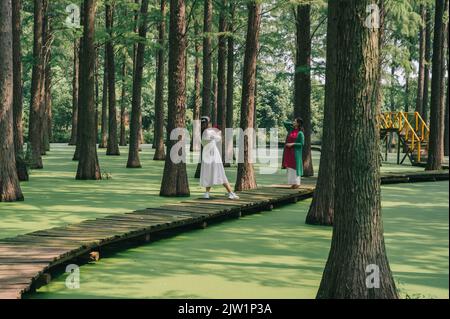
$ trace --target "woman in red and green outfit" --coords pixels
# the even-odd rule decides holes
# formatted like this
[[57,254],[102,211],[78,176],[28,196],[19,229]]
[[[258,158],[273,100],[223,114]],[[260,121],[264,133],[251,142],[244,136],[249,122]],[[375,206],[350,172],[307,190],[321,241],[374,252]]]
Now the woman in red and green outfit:
[[282,167],[283,169],[287,169],[288,184],[295,189],[300,187],[301,179],[302,174],[303,176],[303,169],[302,152],[304,143],[303,122],[301,118],[296,118],[293,122],[285,121],[283,123],[288,132],[288,133],[283,154]]

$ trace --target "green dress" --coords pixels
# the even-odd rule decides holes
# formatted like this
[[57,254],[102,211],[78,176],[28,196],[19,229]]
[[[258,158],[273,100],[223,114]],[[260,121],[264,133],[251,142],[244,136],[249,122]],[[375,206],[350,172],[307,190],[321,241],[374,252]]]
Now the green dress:
[[[294,144],[294,151],[296,166],[297,176],[303,176],[303,158],[302,160],[303,153],[304,137],[304,133],[301,131],[299,131],[298,135]],[[293,124],[289,121],[284,121],[283,123],[285,127],[288,132],[289,135],[291,133],[290,132],[294,130],[294,128]],[[283,152],[283,160],[284,158],[284,153],[285,155],[286,146]]]

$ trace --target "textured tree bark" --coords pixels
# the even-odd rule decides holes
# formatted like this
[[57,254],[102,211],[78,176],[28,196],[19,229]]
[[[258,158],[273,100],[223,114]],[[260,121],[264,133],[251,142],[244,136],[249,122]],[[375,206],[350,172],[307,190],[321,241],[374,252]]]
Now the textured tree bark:
[[13,39],[13,121],[14,145],[17,173],[18,177],[20,181],[28,181],[29,177],[27,167],[25,161],[23,149],[23,95],[22,72],[21,32],[22,34],[21,23],[21,17],[20,12],[22,5],[20,0],[12,1],[12,17]]
[[44,70],[42,84],[43,82],[41,95],[42,101],[41,100],[42,106],[41,108],[42,112],[41,118],[42,124],[42,142],[41,155],[46,155],[46,152],[50,150],[51,111],[52,104],[51,103],[51,66],[50,62],[51,60],[53,36],[51,26],[51,16],[46,12],[50,12],[49,8],[50,4],[48,0],[44,0],[44,13],[45,11],[43,27],[43,48]]
[[[170,20],[169,43],[169,66],[168,81],[169,85],[168,98],[168,114],[167,137],[167,148],[169,154],[176,142],[170,139],[170,135],[173,129],[180,128],[185,128],[185,120],[186,88],[185,77],[186,67],[185,63],[186,43],[186,8],[184,0],[170,0]],[[186,162],[175,163],[170,156],[166,156],[165,164],[160,192],[160,196],[189,196],[190,194],[186,166]],[[185,144],[184,136],[180,141]]]
[[215,75],[211,77],[213,78],[212,85],[212,104],[211,121],[214,126],[216,126],[217,125],[218,111],[217,94],[218,86],[216,74],[217,74],[217,61],[218,60],[214,59],[215,60],[213,64],[213,73],[211,74]]
[[[222,132],[222,141],[225,141],[226,116],[227,107],[226,102],[226,87],[227,83],[226,80],[227,46],[227,39],[225,34],[227,31],[227,13],[228,9],[227,0],[222,0],[220,11],[219,23],[218,56],[217,83],[217,123],[220,128]],[[225,143],[222,143],[222,160],[225,164]]]
[[425,61],[424,74],[425,72],[424,79],[424,90],[423,103],[422,116],[425,122],[429,123],[429,99],[430,77],[431,55],[432,46],[431,42],[433,22],[432,19],[432,13],[431,15],[432,10],[430,5],[428,5],[426,15],[425,38]]
[[[81,131],[81,114],[80,110],[81,96],[81,90],[83,83],[83,75],[82,77],[83,68],[81,64],[83,60],[82,55],[83,57],[83,46],[84,38],[83,40],[84,35],[82,35],[79,42],[78,57],[79,68],[78,83],[78,102],[77,125],[77,142],[75,148],[75,150],[72,161],[78,161],[80,157]],[[84,0],[81,2],[80,15],[80,25],[84,27]]]
[[104,60],[104,68],[102,89],[102,101],[101,124],[101,139],[99,144],[99,148],[106,148],[107,146],[108,134],[108,79],[107,60],[107,56],[106,51],[105,49]]
[[[235,65],[234,40],[234,33],[233,26],[235,15],[236,8],[234,2],[235,1],[230,1],[229,12],[229,28],[228,32],[231,34],[228,38],[227,43],[227,73],[226,106],[226,128],[234,128],[234,69]],[[226,145],[225,144],[226,149],[227,157],[232,159],[233,153],[233,145],[232,141]]]
[[324,116],[321,153],[320,162],[320,168],[312,202],[306,218],[306,223],[316,225],[332,225],[334,217],[334,202],[335,180],[335,113],[336,91],[336,56],[337,22],[337,0],[332,0],[328,2],[328,14],[327,39],[325,97]]
[[[212,0],[204,0],[204,4],[203,43],[203,70],[202,103],[201,116],[208,116],[213,124],[214,122],[212,107],[212,100],[211,98],[213,93],[212,90],[212,46],[211,42],[212,22],[212,13],[213,9]],[[201,170],[201,163],[198,163],[194,177],[199,179]],[[202,147],[201,150],[202,153]]]
[[125,146],[127,145],[126,136],[126,80],[127,74],[126,59],[126,55],[124,54],[122,66],[122,78],[121,99],[120,120],[120,138],[119,142],[120,146]]
[[[195,56],[194,79],[194,103],[193,116],[193,120],[200,120],[201,98],[200,69],[201,68],[200,61],[200,55],[201,45],[199,41],[197,40],[200,33],[199,29],[200,27],[196,20],[194,27],[195,37]],[[194,143],[191,143],[191,151],[200,151],[200,145],[194,145]]]
[[342,123],[342,128],[335,131],[336,181],[334,226],[330,252],[318,293],[316,298],[344,298],[355,299],[378,298],[398,298],[397,292],[387,259],[383,235],[380,198],[379,145],[379,131],[376,126],[377,96],[377,88],[379,77],[379,29],[365,27],[362,17],[366,17],[366,7],[371,4],[372,0],[337,0],[337,8],[336,71],[336,123]]
[[71,137],[69,145],[76,145],[77,141],[78,111],[79,79],[79,50],[78,39],[74,39],[73,62],[73,70],[72,93],[72,124]]
[[[129,152],[128,157],[127,168],[141,168],[141,165],[139,157],[140,133],[141,121],[140,122],[141,110],[142,86],[143,70],[145,49],[145,45],[141,40],[137,46],[134,70],[133,85],[132,106],[130,126]],[[142,0],[141,8],[140,11],[142,19],[141,23],[140,23],[138,32],[141,39],[145,39],[147,34],[147,24],[148,0]]]
[[105,6],[106,16],[105,18],[107,31],[109,35],[109,39],[106,43],[107,62],[108,74],[108,104],[109,118],[108,133],[107,150],[106,155],[112,156],[116,156],[120,155],[119,144],[117,138],[117,121],[116,98],[116,89],[115,84],[116,80],[115,73],[115,65],[114,48],[112,40],[113,35],[114,17],[114,4],[110,2]]
[[48,56],[45,63],[45,75],[43,97],[43,120],[42,118],[43,123],[43,127],[42,136],[43,136],[42,143],[43,147],[42,151],[42,155],[46,155],[45,151],[50,151],[50,141],[51,133],[52,125],[51,127],[52,107],[52,101],[51,92],[52,86],[51,82],[52,78],[51,66],[50,63],[51,55],[50,48],[48,48],[49,51],[47,52]]
[[202,116],[207,116],[211,117],[211,109],[212,105],[211,100],[212,90],[211,86],[212,80],[212,75],[211,71],[212,67],[212,61],[211,36],[210,34],[212,30],[212,0],[204,0],[204,25],[203,29],[204,33],[203,38],[203,78],[202,101]]
[[442,126],[443,122],[442,101],[442,96],[444,93],[442,90],[442,61],[443,57],[444,27],[443,19],[445,10],[445,5],[443,0],[436,0],[434,33],[433,48],[432,73],[430,111],[430,137],[427,163],[426,170],[438,170],[442,168],[443,134]]
[[41,116],[42,112],[42,92],[44,67],[43,46],[43,31],[44,9],[44,1],[36,0],[34,2],[34,34],[33,55],[34,59],[32,75],[31,92],[31,97],[29,117],[29,141],[28,146],[30,150],[28,153],[30,157],[28,160],[32,169],[42,169],[43,165],[41,153],[42,145],[42,120]]
[[0,100],[0,188],[0,202],[7,202],[23,200],[23,195],[19,183],[16,166],[14,141],[13,118],[13,92],[14,88],[13,71],[13,37],[12,14],[12,4],[11,0],[3,0],[0,4],[0,62]]
[[310,14],[311,8],[310,4],[297,5],[297,19],[296,23],[297,27],[297,48],[296,61],[295,84],[295,108],[294,113],[295,117],[302,117],[304,124],[304,132],[305,140],[303,148],[303,162],[304,176],[313,176],[314,172],[311,153],[311,135],[312,131],[311,116],[311,34],[310,30],[311,26]]
[[[445,161],[444,160],[445,152],[445,141],[446,139],[445,132],[447,124],[446,119],[446,80],[445,73],[448,67],[446,67],[446,54],[447,50],[448,34],[448,21],[446,18],[443,22],[442,31],[442,41],[441,45],[442,49],[441,64],[441,71],[440,94],[440,100],[441,110],[440,108],[441,116],[440,114],[441,122],[440,126],[441,130],[441,142],[440,146],[441,150],[441,162]],[[448,16],[449,8],[448,9],[449,0],[445,0],[444,5],[444,17]]]
[[[241,121],[240,126],[243,131],[247,129],[253,129],[254,117],[256,74],[257,54],[259,39],[259,34],[261,18],[261,3],[254,1],[247,3],[248,13],[248,23],[246,41],[246,45],[244,61],[242,93],[241,110]],[[253,189],[257,187],[253,163],[248,162],[251,157],[252,147],[248,144],[252,143],[253,138],[244,137],[243,149],[244,158],[239,160],[237,174],[235,189],[238,191]]]
[[80,134],[79,159],[76,180],[97,180],[101,179],[101,173],[97,153],[96,143],[95,110],[95,66],[96,60],[95,37],[95,24],[96,0],[84,0],[84,20],[83,43],[82,48],[83,52],[81,56],[81,70],[80,103],[79,114],[80,112]]
[[[444,138],[444,156],[449,156],[449,137],[450,139],[449,133],[450,135],[449,128],[450,123],[449,108],[449,103],[448,82],[448,76],[447,78],[447,88],[445,92],[447,92],[446,96],[445,107],[445,117]],[[448,53],[449,48],[449,44],[448,33],[447,36],[447,71],[448,73],[449,59],[449,51]],[[447,27],[448,29],[448,24]]]
[[420,27],[419,38],[419,57],[418,80],[417,95],[415,111],[419,113],[419,114],[423,114],[423,107],[424,89],[425,67],[425,58],[426,36],[426,13],[427,9],[425,5],[422,4],[420,7],[420,10],[422,26]]
[[166,5],[166,0],[161,0],[160,3],[161,20],[159,24],[159,35],[158,39],[159,45],[157,60],[157,69],[155,95],[155,149],[154,160],[165,160],[164,130],[164,87],[165,79],[164,75],[165,57],[165,27]]

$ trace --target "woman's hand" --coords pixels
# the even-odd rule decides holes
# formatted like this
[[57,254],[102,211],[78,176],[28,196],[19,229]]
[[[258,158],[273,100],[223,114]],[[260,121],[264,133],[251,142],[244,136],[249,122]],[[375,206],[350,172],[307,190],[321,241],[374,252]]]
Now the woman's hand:
[[290,148],[294,146],[294,143],[288,143],[287,142],[286,147]]

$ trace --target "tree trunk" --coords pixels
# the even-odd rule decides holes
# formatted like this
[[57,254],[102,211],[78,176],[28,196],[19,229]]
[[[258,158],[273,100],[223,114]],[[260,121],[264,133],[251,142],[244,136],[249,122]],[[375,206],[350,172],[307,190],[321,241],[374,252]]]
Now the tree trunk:
[[[186,44],[186,23],[185,0],[170,0],[170,21],[169,44],[169,66],[168,81],[169,85],[168,98],[168,114],[167,137],[167,147],[169,154],[176,142],[171,140],[170,137],[172,130],[178,128],[185,128],[185,117],[186,89],[185,76],[186,68],[185,64]],[[176,164],[172,159],[172,156],[166,156],[165,164],[160,192],[160,196],[189,196],[190,194],[186,167],[186,163],[182,161]],[[185,140],[183,136],[180,141],[184,143],[183,148],[183,152],[185,152]]]
[[[194,102],[193,117],[193,121],[200,120],[201,96],[200,70],[201,67],[200,62],[200,53],[201,47],[200,43],[198,39],[199,33],[199,24],[195,21],[194,29],[195,35],[195,59],[194,82]],[[191,143],[191,151],[200,151],[200,146],[193,143]]]
[[421,21],[422,24],[420,28],[419,37],[419,55],[418,82],[417,95],[415,111],[419,113],[419,114],[423,114],[424,85],[425,71],[425,58],[426,36],[426,10],[427,12],[426,6],[422,4],[420,7]]
[[380,200],[379,143],[379,131],[375,121],[377,109],[377,85],[379,77],[379,30],[375,28],[368,28],[361,22],[361,17],[366,17],[366,8],[373,0],[337,0],[337,24],[336,55],[336,123],[340,123],[345,129],[335,130],[336,181],[334,227],[330,252],[318,293],[316,298],[354,299],[377,298],[398,298],[396,289],[387,258],[384,242]]
[[[140,132],[141,123],[140,119],[141,113],[142,85],[143,72],[145,48],[145,42],[140,41],[137,46],[134,70],[132,104],[130,127],[129,152],[128,157],[127,168],[141,168],[139,156]],[[147,24],[148,0],[142,0],[141,9],[140,11],[142,19],[138,32],[141,39],[145,39],[147,32]]]
[[[248,23],[243,71],[242,99],[241,104],[241,121],[240,126],[242,130],[253,129],[254,115],[256,75],[257,55],[261,17],[261,3],[254,1],[247,3],[248,13]],[[244,158],[239,159],[235,189],[238,191],[253,189],[257,187],[253,163],[249,162],[252,156],[253,148],[253,140],[253,136],[246,136],[243,142],[243,152]]]
[[410,86],[410,72],[405,70],[405,80],[404,99],[404,111],[408,113],[410,108],[409,104]]
[[[446,92],[447,92],[446,96],[446,100],[444,108],[445,108],[445,116],[444,137],[444,156],[449,156],[449,138],[450,131],[449,133],[449,128],[450,122],[449,124],[450,119],[449,114],[449,103],[448,82],[448,76],[447,79],[447,88]],[[449,61],[449,55],[448,48],[449,44],[448,33],[447,35],[447,69],[448,71]]]
[[99,148],[106,148],[107,146],[108,134],[108,79],[107,60],[107,56],[106,51],[105,49],[104,60],[104,68],[102,89],[102,97],[101,132],[101,140],[99,146]]
[[52,99],[51,94],[52,84],[51,86],[52,75],[50,63],[50,52],[48,52],[48,57],[46,60],[44,87],[43,98],[44,107],[43,128],[43,155],[45,155],[45,151],[50,151],[50,142],[52,126],[51,120],[52,114]]
[[[203,46],[203,72],[202,103],[201,116],[208,116],[213,124],[214,120],[212,111],[212,103],[211,99],[212,95],[212,46],[211,42],[212,22],[212,13],[213,9],[212,0],[204,0],[204,5]],[[194,177],[199,179],[201,170],[201,163],[198,163]],[[201,159],[202,153],[203,148],[201,147],[200,159]]]
[[165,79],[164,75],[165,57],[165,27],[166,5],[166,0],[160,0],[160,6],[161,20],[159,24],[159,39],[158,37],[159,46],[157,60],[157,67],[155,95],[155,149],[154,160],[165,160],[165,148],[163,134],[164,136],[164,87]]
[[0,161],[0,202],[7,202],[23,200],[23,196],[18,179],[15,156],[13,121],[13,93],[14,89],[13,70],[13,37],[12,14],[12,4],[11,0],[3,0],[0,4],[0,61],[3,61],[0,65],[0,147],[1,154]]
[[79,127],[80,131],[79,162],[76,177],[77,180],[97,180],[101,179],[101,175],[96,146],[95,109],[95,63],[96,59],[95,38],[95,22],[96,0],[84,0],[84,20],[82,53],[80,62],[81,68],[80,105],[79,110],[81,122]]
[[337,1],[333,0],[328,3],[327,45],[326,58],[326,72],[325,97],[324,116],[320,165],[316,187],[311,205],[306,220],[306,224],[321,225],[332,225],[334,217],[334,202],[335,180],[335,123],[336,81],[336,53],[335,49],[337,45]]
[[99,64],[98,47],[96,51],[95,71],[95,126],[96,142],[99,143],[98,133],[98,129],[99,125],[98,126],[99,118]]
[[211,105],[212,107],[211,99],[212,89],[211,91],[212,75],[211,71],[212,67],[212,55],[211,42],[212,20],[212,0],[204,0],[204,25],[203,32],[204,30],[203,41],[203,78],[202,101],[202,116],[207,116],[211,117]]
[[120,155],[120,152],[117,137],[117,119],[115,81],[115,65],[114,48],[112,40],[113,36],[114,16],[114,3],[108,3],[105,8],[106,14],[105,21],[106,19],[106,27],[108,34],[109,38],[106,43],[107,64],[108,74],[108,104],[109,118],[108,133],[107,150],[106,155],[115,156]]
[[[445,161],[444,160],[445,152],[445,139],[446,141],[445,133],[445,129],[447,125],[446,118],[446,96],[449,93],[445,91],[446,85],[446,78],[445,73],[448,67],[448,65],[446,69],[446,53],[448,53],[447,49],[448,33],[448,20],[444,20],[442,28],[442,35],[443,37],[441,47],[442,47],[441,68],[441,77],[440,100],[441,110],[440,108],[441,116],[441,133],[440,133],[442,137],[440,146],[441,150],[441,162]],[[444,5],[445,3],[444,10],[445,10],[444,17],[448,15],[449,10],[448,6],[449,4],[449,0],[445,0]]]
[[424,74],[425,72],[424,79],[424,90],[423,103],[422,116],[425,122],[429,123],[429,97],[430,77],[431,55],[432,46],[431,42],[432,32],[432,16],[431,12],[432,12],[431,6],[428,5],[427,8],[426,16],[425,39],[425,61]]
[[443,138],[442,129],[443,120],[442,107],[442,97],[444,93],[442,89],[442,80],[443,76],[442,71],[443,48],[444,34],[443,20],[445,8],[443,0],[436,0],[435,20],[434,31],[433,49],[432,72],[431,90],[430,113],[430,136],[427,165],[426,166],[426,170],[438,170],[442,168],[442,160],[443,156],[442,151]]
[[[81,90],[83,83],[83,75],[82,77],[83,68],[81,64],[82,63],[83,45],[84,40],[82,35],[79,42],[78,57],[79,68],[78,83],[78,100],[77,125],[77,137],[76,139],[77,141],[72,161],[78,161],[80,156],[81,132],[81,114],[80,110],[81,96]],[[84,27],[84,0],[81,2],[80,15],[80,25]]]
[[21,0],[12,1],[12,16],[13,38],[13,122],[14,142],[15,158],[16,160],[17,174],[20,181],[28,181],[29,177],[27,167],[25,161],[23,149],[23,95],[22,72],[22,68],[21,35],[22,32],[21,27],[21,20],[20,11],[22,7]]
[[41,153],[42,145],[42,120],[41,116],[42,112],[42,99],[44,66],[43,45],[43,31],[44,9],[44,3],[40,0],[34,0],[34,34],[33,55],[34,59],[31,84],[31,97],[29,117],[29,139],[27,152],[30,156],[29,161],[31,169],[42,169],[43,165]]
[[119,142],[120,146],[125,146],[127,145],[126,136],[126,79],[127,75],[126,58],[126,54],[124,54],[122,68],[122,78],[121,99],[120,121],[120,140]]
[[214,75],[217,74],[217,63],[214,63],[213,71],[214,77],[213,75],[212,90],[212,106],[211,123],[215,126],[217,125],[218,113],[218,105],[217,94],[218,88],[217,77]]
[[73,70],[72,93],[72,126],[71,137],[69,145],[76,145],[77,141],[77,129],[78,124],[77,122],[78,116],[78,112],[79,78],[79,52],[78,39],[74,39],[73,62]]
[[50,121],[51,113],[51,67],[50,63],[51,59],[51,49],[53,40],[53,36],[52,34],[50,16],[47,12],[49,12],[49,1],[47,0],[44,3],[44,11],[46,14],[44,15],[43,34],[44,67],[44,71],[42,83],[43,83],[42,88],[41,100],[42,106],[41,108],[42,112],[41,118],[42,124],[42,143],[41,154],[46,156],[46,151],[50,151],[50,141],[51,119]]
[[[233,28],[235,13],[236,9],[233,1],[230,1],[230,6],[229,8],[230,12],[229,33],[232,34],[228,37],[227,50],[227,84],[226,95],[227,93],[226,102],[226,128],[234,128],[234,70],[235,65],[234,44],[234,32]],[[228,159],[233,157],[233,145],[232,141],[225,146]]]
[[310,13],[312,7],[308,4],[297,6],[297,19],[296,23],[297,27],[297,48],[296,61],[295,84],[295,108],[294,113],[295,117],[302,117],[304,125],[303,129],[305,139],[303,149],[303,172],[304,176],[313,176],[314,172],[311,153],[311,135],[312,131],[311,116],[311,34],[310,30],[311,26]]
[[[222,133],[222,142],[225,141],[226,117],[226,74],[227,52],[227,39],[225,34],[227,31],[227,0],[222,0],[220,11],[219,24],[219,39],[218,58],[217,81],[217,123]],[[225,142],[222,143],[222,161],[225,166]]]

